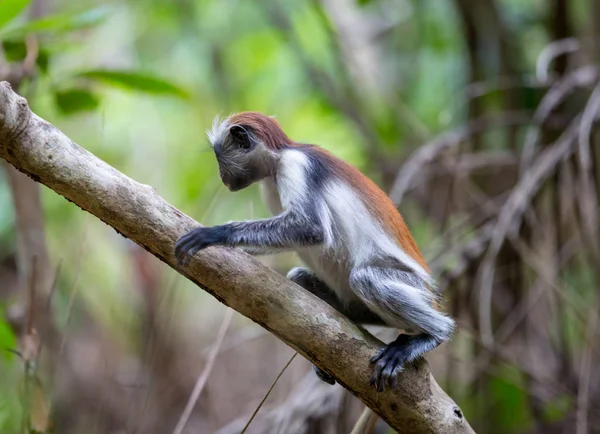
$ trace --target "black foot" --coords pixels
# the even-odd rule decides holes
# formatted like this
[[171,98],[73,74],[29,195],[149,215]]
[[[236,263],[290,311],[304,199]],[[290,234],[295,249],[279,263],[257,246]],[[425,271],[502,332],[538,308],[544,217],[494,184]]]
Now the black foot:
[[336,383],[335,379],[330,375],[316,366],[314,365],[313,364],[313,368],[317,376],[323,381],[331,385],[335,385]]
[[375,385],[378,392],[383,392],[386,386],[392,387],[396,387],[398,374],[403,370],[404,365],[408,360],[412,352],[411,340],[412,336],[406,335],[400,335],[397,339],[380,350],[371,360],[371,364],[375,364],[370,380],[370,385]]

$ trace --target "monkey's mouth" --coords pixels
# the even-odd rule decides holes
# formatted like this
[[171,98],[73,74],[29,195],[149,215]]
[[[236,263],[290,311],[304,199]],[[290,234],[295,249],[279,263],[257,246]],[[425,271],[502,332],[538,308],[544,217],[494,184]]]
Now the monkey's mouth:
[[231,192],[235,192],[243,189],[249,186],[251,183],[244,179],[235,179],[227,182],[223,181],[225,185]]
[[229,176],[225,173],[221,167],[219,169],[219,174],[224,185],[230,190],[231,190],[231,181]]
[[242,189],[247,187],[252,184],[252,180],[250,176],[245,176],[245,173],[240,173],[234,170],[232,170],[225,164],[224,164],[217,158],[219,165],[219,174],[221,179],[223,183],[230,191],[234,192]]
[[252,183],[247,180],[248,179],[242,178],[227,176],[221,173],[221,177],[223,184],[227,187],[229,191],[233,192],[238,191],[249,186]]

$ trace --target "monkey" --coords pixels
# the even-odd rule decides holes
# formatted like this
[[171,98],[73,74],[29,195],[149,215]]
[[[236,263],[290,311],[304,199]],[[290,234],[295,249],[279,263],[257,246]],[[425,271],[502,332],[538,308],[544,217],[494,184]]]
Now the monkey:
[[[397,377],[404,367],[451,338],[455,321],[439,310],[440,293],[428,267],[401,215],[387,195],[371,180],[354,167],[319,146],[294,142],[284,132],[276,120],[259,112],[240,112],[223,119],[216,117],[207,135],[217,161],[222,182],[232,192],[242,190],[255,183],[260,183],[263,200],[274,216],[270,218],[228,223],[211,227],[198,227],[181,236],[176,242],[175,255],[178,263],[185,266],[197,252],[210,246],[239,247],[253,255],[269,254],[285,251],[296,251],[307,267],[291,269],[287,277],[324,301],[357,324],[391,327],[406,331],[379,351],[370,361],[373,366],[370,382],[380,392],[397,384]],[[315,366],[317,376],[331,385],[336,380],[329,374]]]

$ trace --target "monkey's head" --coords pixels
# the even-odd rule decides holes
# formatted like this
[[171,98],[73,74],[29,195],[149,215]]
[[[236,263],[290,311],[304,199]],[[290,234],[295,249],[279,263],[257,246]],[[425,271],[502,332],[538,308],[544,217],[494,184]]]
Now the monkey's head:
[[274,175],[279,157],[279,150],[293,143],[285,134],[274,119],[257,112],[243,112],[229,116],[225,121],[217,118],[213,122],[212,129],[207,132],[208,137],[218,162],[221,179],[231,192],[243,189],[260,180]]

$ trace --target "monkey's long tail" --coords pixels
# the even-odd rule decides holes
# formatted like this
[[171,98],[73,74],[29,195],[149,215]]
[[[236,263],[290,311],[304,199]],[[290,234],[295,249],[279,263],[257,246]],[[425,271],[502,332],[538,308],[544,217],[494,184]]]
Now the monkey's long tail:
[[378,419],[378,416],[369,408],[366,406],[358,420],[352,429],[351,434],[371,434],[373,430]]

